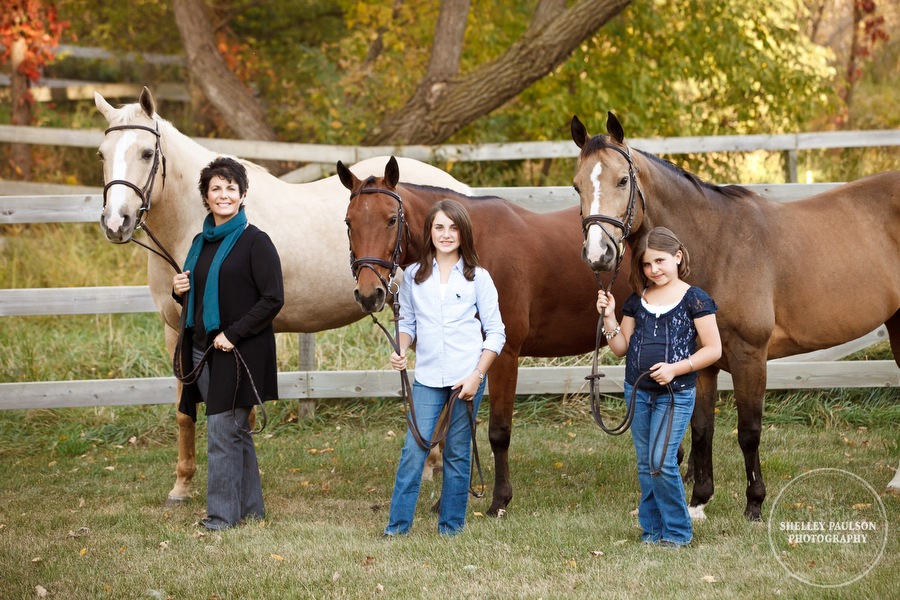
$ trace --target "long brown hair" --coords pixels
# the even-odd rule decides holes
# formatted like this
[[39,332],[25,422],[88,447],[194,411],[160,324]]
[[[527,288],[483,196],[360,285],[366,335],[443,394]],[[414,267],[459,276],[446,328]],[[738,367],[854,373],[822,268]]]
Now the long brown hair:
[[436,253],[431,232],[435,218],[438,212],[443,212],[458,228],[460,245],[459,251],[463,261],[463,274],[468,281],[474,280],[475,268],[481,265],[475,249],[472,224],[468,213],[464,206],[455,200],[443,199],[434,204],[429,211],[424,222],[424,246],[418,262],[419,268],[414,279],[417,284],[421,284],[431,276],[433,269],[433,263]]
[[690,274],[688,251],[678,239],[672,231],[664,227],[654,227],[646,235],[639,239],[634,248],[631,259],[631,270],[629,278],[629,283],[633,290],[639,294],[651,284],[644,275],[643,268],[643,256],[648,249],[665,252],[675,256],[680,249],[682,253],[682,258],[678,268],[678,277],[683,280]]

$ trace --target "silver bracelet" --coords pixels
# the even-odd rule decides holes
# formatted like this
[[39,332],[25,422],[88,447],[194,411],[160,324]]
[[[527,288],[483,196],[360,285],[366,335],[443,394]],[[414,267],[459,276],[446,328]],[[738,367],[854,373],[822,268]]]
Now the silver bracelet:
[[695,369],[692,361],[690,357],[688,357],[687,360],[689,362],[690,368],[690,372],[693,372]]
[[611,332],[606,331],[602,325],[601,328],[601,333],[603,334],[607,341],[609,341],[615,337],[620,333],[621,329],[619,324],[617,324],[614,330]]

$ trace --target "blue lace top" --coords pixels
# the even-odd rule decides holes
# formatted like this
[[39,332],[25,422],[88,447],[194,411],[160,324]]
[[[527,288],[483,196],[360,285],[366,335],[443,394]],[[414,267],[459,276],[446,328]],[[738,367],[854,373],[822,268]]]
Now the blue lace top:
[[[696,350],[697,331],[693,320],[717,312],[717,304],[700,288],[691,286],[676,306],[658,317],[644,307],[638,294],[632,293],[623,305],[623,315],[633,317],[636,323],[626,355],[626,369],[625,380],[633,386],[640,374],[659,362],[671,363],[686,359]],[[678,391],[696,386],[696,372],[691,372],[674,378],[671,383],[672,389]],[[667,389],[646,376],[640,383],[640,388],[650,391],[660,392]]]

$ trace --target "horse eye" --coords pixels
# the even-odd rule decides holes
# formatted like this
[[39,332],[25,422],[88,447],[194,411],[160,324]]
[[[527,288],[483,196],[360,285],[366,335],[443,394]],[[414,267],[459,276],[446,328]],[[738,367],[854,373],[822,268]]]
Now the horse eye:
[[627,176],[623,176],[618,183],[618,187],[623,187],[627,186],[628,181],[628,177]]
[[142,158],[145,160],[150,160],[153,156],[153,151],[149,149],[145,149],[142,153]]
[[389,220],[388,223],[388,227],[392,227],[396,225],[397,221],[397,217],[396,216],[392,216]]
[[101,162],[104,161],[104,156],[102,152],[98,150],[97,155],[99,159]]
[[348,230],[350,229],[350,220],[346,218],[344,222]]
[[580,190],[578,186],[579,185],[573,185],[574,190],[580,195]]

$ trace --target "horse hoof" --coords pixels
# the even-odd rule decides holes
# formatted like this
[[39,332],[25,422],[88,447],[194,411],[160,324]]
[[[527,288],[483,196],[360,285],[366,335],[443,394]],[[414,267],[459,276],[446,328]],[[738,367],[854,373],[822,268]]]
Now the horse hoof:
[[178,497],[168,496],[164,504],[164,507],[168,508],[180,506],[185,503],[191,498],[187,497]]
[[691,506],[688,507],[689,514],[692,521],[703,521],[707,519],[705,512],[705,504],[701,504],[703,505]]

